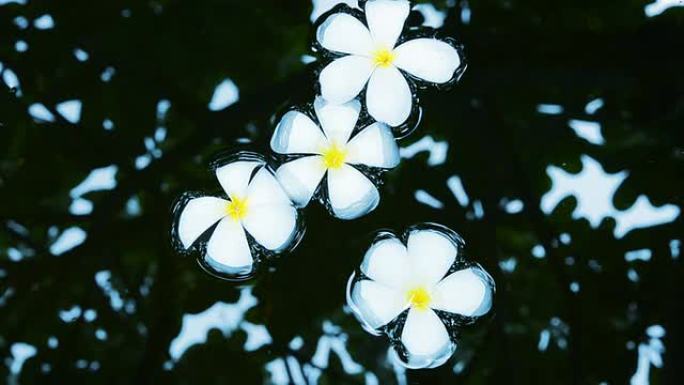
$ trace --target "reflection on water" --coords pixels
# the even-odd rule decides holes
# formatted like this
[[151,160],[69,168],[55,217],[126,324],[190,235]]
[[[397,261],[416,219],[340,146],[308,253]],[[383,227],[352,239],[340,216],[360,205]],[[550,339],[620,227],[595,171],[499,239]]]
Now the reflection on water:
[[[307,213],[308,235],[293,254],[269,262],[247,286],[216,280],[198,269],[194,259],[177,256],[169,246],[169,212],[176,197],[189,188],[213,194],[220,190],[206,164],[224,149],[266,152],[281,107],[314,101],[312,70],[324,64],[308,51],[313,19],[340,1],[314,0],[309,9],[269,0],[254,4],[232,0],[218,2],[80,3],[78,10],[60,3],[0,0],[3,24],[0,45],[0,353],[0,378],[7,384],[62,383],[201,383],[332,384],[529,383],[654,385],[681,382],[675,374],[681,309],[681,158],[681,51],[679,36],[684,3],[677,0],[651,0],[598,7],[564,0],[551,7],[541,1],[509,2],[429,1],[416,4],[409,23],[437,28],[465,43],[469,69],[456,89],[440,93],[418,90],[425,112],[415,133],[399,141],[402,164],[382,178],[382,200],[376,211],[356,222],[337,222],[315,205]],[[492,319],[459,335],[454,355],[444,366],[424,372],[404,368],[382,340],[368,337],[344,302],[343,286],[374,231],[429,220],[460,230],[469,241],[469,249],[499,286]]]
[[209,103],[209,109],[213,111],[221,110],[235,103],[239,100],[239,91],[237,87],[234,82],[230,79],[225,79],[217,85],[214,91],[211,99]]
[[660,368],[664,365],[662,356],[665,351],[665,346],[661,340],[666,334],[665,329],[660,325],[651,325],[646,330],[647,341],[638,344],[638,359],[636,371],[630,381],[630,385],[649,385],[649,375],[651,367]]
[[633,205],[625,210],[617,210],[613,204],[613,196],[628,175],[628,171],[623,171],[613,174],[606,173],[600,163],[587,155],[581,155],[582,171],[578,174],[569,173],[561,168],[554,166],[549,166],[546,171],[553,183],[552,189],[547,192],[542,198],[541,207],[545,213],[550,214],[569,195],[573,195],[578,203],[572,213],[572,217],[576,219],[583,218],[587,219],[592,227],[597,228],[606,217],[613,217],[616,223],[614,230],[615,237],[620,238],[633,229],[653,226],[671,222],[678,218],[681,210],[676,205],[668,204],[658,207],[653,206],[646,195],[639,195]]
[[447,141],[435,141],[430,135],[426,135],[419,140],[409,145],[400,148],[400,155],[402,159],[410,159],[422,152],[427,152],[429,156],[426,163],[430,166],[437,166],[442,164],[446,161],[449,145]]
[[654,17],[659,15],[666,11],[667,9],[675,7],[680,7],[684,6],[684,3],[680,0],[656,0],[644,6],[644,11],[647,17]]
[[217,302],[207,309],[197,314],[187,314],[183,315],[180,332],[171,342],[169,349],[169,355],[173,361],[178,361],[185,351],[192,346],[206,342],[208,332],[212,329],[219,329],[226,337],[230,337],[231,333],[239,328],[247,332],[247,339],[244,350],[253,351],[266,344],[270,344],[272,340],[266,328],[262,325],[255,325],[244,321],[245,313],[251,308],[257,305],[258,301],[252,294],[250,288],[243,288],[240,293],[240,297],[236,303],[229,303]]

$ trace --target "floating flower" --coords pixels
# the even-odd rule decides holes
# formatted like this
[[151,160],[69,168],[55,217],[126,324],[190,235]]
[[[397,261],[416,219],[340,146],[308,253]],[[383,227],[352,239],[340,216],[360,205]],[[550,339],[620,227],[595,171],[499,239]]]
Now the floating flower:
[[413,107],[413,93],[402,71],[408,74],[410,79],[433,84],[446,84],[457,78],[463,70],[461,58],[458,50],[448,42],[430,37],[422,37],[408,40],[401,35],[410,10],[410,2],[402,0],[369,0],[364,4],[366,25],[355,11],[345,7],[336,8],[347,12],[336,12],[325,17],[318,26],[316,36],[317,43],[323,48],[335,55],[345,55],[335,59],[322,70],[319,76],[322,97],[333,103],[344,103],[356,97],[366,87],[366,106],[369,113],[374,119],[396,127],[405,122],[410,115]]
[[302,111],[292,110],[284,115],[277,126],[271,140],[271,147],[274,152],[288,156],[292,160],[288,160],[277,169],[276,176],[292,200],[300,207],[306,206],[321,185],[325,185],[322,192],[322,198],[333,215],[342,219],[354,219],[371,211],[378,205],[380,197],[376,186],[365,173],[371,173],[375,170],[394,168],[400,161],[397,143],[390,129],[386,124],[375,122],[354,133],[361,108],[360,103],[356,100],[340,105],[331,104],[318,97],[313,104],[319,125]]
[[455,337],[456,327],[471,323],[488,312],[491,308],[494,290],[493,280],[479,265],[466,263],[462,256],[464,242],[456,233],[442,226],[425,224],[410,228],[401,239],[389,232],[380,233],[366,253],[359,271],[351,276],[347,291],[347,302],[366,330],[375,335],[386,334],[392,342],[395,352],[401,363],[410,368],[425,368],[438,366],[444,363],[456,349]]
[[213,274],[226,278],[240,279],[250,276],[254,271],[260,256],[279,253],[293,246],[299,238],[298,223],[298,212],[262,158],[258,155],[250,153],[243,153],[215,169],[216,177],[228,197],[218,197],[202,196],[181,200],[177,209],[180,213],[175,230],[179,241],[185,250],[190,249],[211,227],[215,225],[206,243],[202,246],[203,255],[199,260],[203,267]]

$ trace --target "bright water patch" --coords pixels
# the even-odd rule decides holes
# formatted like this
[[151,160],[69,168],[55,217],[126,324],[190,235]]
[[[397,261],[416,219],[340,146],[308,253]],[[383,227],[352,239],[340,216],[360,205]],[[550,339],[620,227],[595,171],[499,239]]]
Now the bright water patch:
[[33,23],[34,27],[41,30],[45,30],[54,28],[55,24],[54,20],[51,15],[47,14],[45,14],[35,19],[34,19]]
[[103,71],[100,76],[100,79],[104,82],[108,82],[112,79],[116,72],[115,68],[111,66],[107,66]]
[[639,344],[638,351],[637,367],[636,371],[630,380],[630,385],[650,385],[650,373],[651,367],[660,368],[663,366],[663,355],[665,351],[665,346],[662,340],[666,333],[664,328],[660,325],[652,325],[647,328],[646,333],[647,340]]
[[550,214],[559,203],[569,195],[574,195],[577,200],[577,206],[571,215],[573,219],[586,218],[594,229],[598,227],[603,219],[610,216],[614,218],[616,222],[614,237],[620,238],[633,229],[649,227],[674,221],[681,214],[677,205],[669,204],[659,207],[654,207],[645,195],[640,195],[632,207],[626,210],[617,210],[613,204],[613,196],[628,174],[625,170],[614,174],[606,173],[600,163],[586,155],[582,155],[581,159],[583,167],[581,172],[577,174],[571,174],[558,167],[552,166],[547,167],[547,173],[554,183],[551,190],[544,194],[541,201],[541,208],[544,213]]
[[649,249],[638,249],[640,250],[635,250],[629,251],[625,253],[625,261],[629,262],[638,261],[636,260],[645,261],[650,261],[652,254],[651,250]]
[[97,272],[94,277],[96,283],[107,297],[109,298],[110,307],[115,311],[119,311],[123,309],[124,305],[124,301],[119,291],[115,289],[112,283],[112,276],[111,271],[107,270],[103,270]]
[[480,219],[484,217],[484,208],[482,203],[480,200],[476,200],[474,201],[473,202],[473,214],[474,218]]
[[11,374],[16,376],[21,373],[23,365],[27,360],[36,355],[37,349],[32,345],[26,343],[20,342],[11,344],[10,351],[12,357],[9,366],[9,370]]
[[15,43],[15,50],[18,52],[25,52],[27,51],[29,47],[25,40],[20,40],[16,42]]
[[87,215],[91,213],[93,209],[93,202],[81,197],[89,192],[109,190],[116,188],[116,175],[118,168],[115,164],[110,166],[94,169],[90,173],[82,182],[70,191],[70,196],[72,200],[69,210],[73,215]]
[[517,260],[515,257],[511,257],[504,260],[499,261],[499,266],[502,271],[507,273],[511,273],[515,271],[517,264]]
[[81,316],[82,312],[81,307],[76,305],[75,305],[70,308],[65,310],[60,310],[59,313],[59,317],[62,321],[66,323],[70,323],[75,321]]
[[661,14],[667,10],[674,7],[680,7],[684,6],[684,2],[681,0],[656,0],[644,6],[644,12],[647,17],[654,17]]
[[126,203],[125,210],[127,215],[131,216],[132,217],[138,216],[142,213],[142,208],[140,203],[140,199],[136,196],[132,196]]
[[562,350],[566,349],[568,344],[569,326],[558,317],[552,317],[547,327],[543,329],[540,333],[537,349],[540,351],[545,351],[550,347],[552,342],[555,342],[556,347]]
[[453,194],[456,199],[461,206],[464,207],[468,206],[469,202],[469,198],[467,194],[464,189],[461,179],[457,175],[453,175],[447,179],[447,185],[449,189]]
[[569,287],[570,291],[574,293],[578,293],[580,291],[580,287],[581,288],[579,283],[574,281],[570,283]]
[[182,324],[180,332],[171,342],[169,349],[169,355],[174,361],[178,361],[180,358],[189,347],[206,342],[208,332],[212,329],[218,329],[227,337],[231,335],[241,324],[247,311],[258,304],[258,302],[251,292],[251,288],[243,288],[240,293],[240,299],[235,303],[231,303],[217,302],[207,309],[197,314],[187,314],[183,315]]
[[76,59],[80,62],[84,62],[88,60],[89,58],[89,54],[84,50],[79,48],[75,48],[77,49],[74,49],[73,53]]
[[436,141],[429,135],[428,135],[415,142],[407,146],[400,148],[399,154],[402,159],[408,159],[412,158],[418,154],[426,151],[429,155],[427,162],[428,166],[437,166],[445,163],[449,147],[448,141]]
[[23,5],[27,4],[27,0],[0,0],[0,5],[11,4],[16,4]]
[[432,4],[428,3],[423,3],[414,5],[413,9],[421,13],[424,18],[423,26],[434,28],[441,28],[444,24],[447,15],[446,12],[438,9]]
[[215,111],[221,110],[233,104],[239,100],[239,89],[231,79],[224,79],[215,89],[210,102],[208,106],[210,110]]
[[680,255],[681,245],[681,241],[677,239],[673,239],[675,240],[671,240],[669,244],[672,258],[674,259],[678,259]]
[[605,144],[605,140],[602,135],[601,130],[601,126],[598,122],[594,122],[576,119],[573,119],[568,122],[569,125],[574,131],[577,136],[586,140],[590,143],[597,145],[601,145]]
[[557,104],[538,104],[537,106],[537,110],[540,114],[555,115],[562,114],[564,110],[562,106]]
[[103,128],[107,131],[110,131],[114,129],[114,122],[110,119],[104,119],[102,124]]
[[311,55],[306,54],[301,56],[300,61],[304,64],[309,64],[314,62],[318,60],[317,59],[316,57]]
[[[291,375],[293,383],[312,384],[319,383],[319,379],[325,369],[329,367],[331,355],[336,355],[345,373],[351,375],[357,375],[363,373],[367,384],[377,384],[377,377],[370,372],[365,371],[364,367],[354,360],[347,347],[348,335],[338,326],[327,320],[322,324],[323,334],[318,340],[314,354],[309,362],[302,362],[291,356],[274,360],[266,364],[266,369],[270,374],[271,383],[278,384],[289,384]],[[290,349],[296,351],[302,348],[303,344],[301,337],[295,337],[289,344]]]
[[524,208],[524,202],[521,200],[517,199],[513,199],[513,200],[508,201],[504,204],[504,208],[507,213],[510,214],[516,214],[522,212]]
[[539,245],[535,245],[532,249],[531,252],[534,257],[538,259],[544,258],[546,255],[546,251],[543,245],[537,244]]
[[585,112],[590,115],[591,115],[595,114],[598,110],[604,106],[604,100],[600,98],[596,98],[589,102],[585,107]]
[[82,229],[78,227],[74,226],[68,228],[63,231],[60,235],[52,244],[49,249],[52,254],[58,256],[63,254],[79,246],[85,241],[87,237],[87,233]]
[[28,111],[31,116],[38,122],[44,121],[45,122],[55,122],[55,117],[43,104],[39,103],[34,103],[29,106]]
[[435,209],[444,209],[444,204],[439,200],[430,194],[426,190],[418,189],[414,194],[415,199],[419,202]]
[[653,206],[648,198],[644,195],[640,195],[637,199],[633,206],[626,210],[617,212],[613,215],[617,223],[614,232],[615,238],[621,238],[630,231],[634,229],[645,228],[672,222],[678,218],[680,214],[680,208],[673,204],[666,204],[659,207]]
[[461,22],[466,25],[470,23],[472,15],[472,11],[467,1],[463,1],[461,4],[461,12],[460,14]]
[[12,297],[15,293],[15,289],[11,287],[9,287],[5,289],[0,293],[0,307],[4,307],[7,303],[7,300]]
[[79,122],[80,120],[82,106],[82,102],[79,100],[69,100],[60,103],[56,105],[56,109],[65,119],[71,123],[75,124]]
[[118,171],[118,167],[115,164],[101,168],[93,169],[84,180],[70,191],[70,196],[73,198],[79,197],[90,192],[95,191],[111,190],[115,188],[117,184],[116,179],[116,175]]
[[29,25],[29,21],[23,16],[16,16],[13,21],[16,26],[20,29],[26,29]]
[[19,80],[17,76],[10,68],[6,67],[5,67],[2,73],[3,80],[8,88],[13,89],[19,88],[20,84]]
[[86,199],[79,198],[74,199],[69,207],[69,213],[76,215],[87,215],[92,213],[94,206],[92,202]]

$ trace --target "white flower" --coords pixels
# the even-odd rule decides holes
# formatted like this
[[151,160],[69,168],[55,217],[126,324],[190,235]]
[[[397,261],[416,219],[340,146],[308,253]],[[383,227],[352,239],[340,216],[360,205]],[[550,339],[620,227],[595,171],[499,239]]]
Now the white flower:
[[397,166],[400,161],[398,147],[390,129],[387,125],[378,122],[371,124],[352,136],[358,119],[361,107],[357,100],[338,105],[328,103],[321,98],[317,98],[313,104],[320,126],[302,112],[293,110],[286,113],[277,126],[271,140],[271,148],[276,153],[290,155],[304,155],[281,165],[276,171],[276,175],[281,184],[290,197],[298,206],[303,207],[309,202],[323,179],[327,175],[326,191],[330,209],[336,217],[344,219],[354,219],[371,211],[378,205],[380,197],[377,188],[371,180],[354,166],[365,166],[373,168],[388,169]]
[[[457,235],[446,228],[434,225],[424,226],[408,231],[406,245],[392,233],[384,233],[379,236],[366,253],[360,269],[361,276],[352,275],[347,295],[348,303],[367,331],[374,334],[387,333],[398,344],[403,345],[403,349],[395,349],[405,366],[415,368],[434,367],[443,364],[451,355],[456,347],[442,318],[448,317],[472,320],[487,313],[491,307],[494,289],[491,277],[477,264],[466,265],[459,253]],[[403,327],[384,327],[396,320],[400,321],[408,308]]]
[[418,38],[406,41],[396,46],[410,11],[410,2],[402,0],[369,0],[365,5],[365,15],[367,26],[360,20],[350,14],[341,12],[330,15],[319,25],[316,35],[317,42],[324,48],[334,53],[347,55],[334,60],[321,71],[319,78],[322,96],[333,103],[343,103],[355,98],[368,83],[366,94],[366,105],[369,113],[375,120],[387,123],[392,126],[398,126],[405,122],[411,113],[413,100],[412,92],[401,70],[417,78],[430,83],[441,84],[451,82],[461,65],[459,53],[452,45],[434,38]]
[[254,271],[255,255],[255,248],[250,245],[251,239],[262,248],[270,252],[279,252],[289,247],[296,238],[298,212],[272,173],[261,159],[253,158],[233,161],[216,169],[216,175],[220,184],[227,195],[227,199],[206,196],[190,199],[182,209],[178,220],[177,235],[183,247],[187,250],[211,227],[218,222],[207,242],[202,261],[205,268],[222,276],[238,278],[247,276]]

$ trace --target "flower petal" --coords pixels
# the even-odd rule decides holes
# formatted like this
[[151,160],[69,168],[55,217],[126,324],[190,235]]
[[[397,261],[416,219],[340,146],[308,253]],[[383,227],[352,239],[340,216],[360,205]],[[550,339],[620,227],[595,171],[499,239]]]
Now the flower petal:
[[380,199],[378,191],[374,184],[364,175],[359,171],[351,166],[345,164],[341,168],[328,170],[328,194],[331,206],[335,216],[341,219],[354,219],[366,214],[376,208]]
[[355,127],[361,110],[361,106],[359,101],[355,100],[342,104],[332,104],[321,97],[317,97],[314,103],[314,107],[319,121],[328,140],[336,143],[342,145],[347,143],[351,134]]
[[347,147],[348,153],[346,161],[351,164],[362,164],[367,166],[383,168],[392,168],[398,166],[400,159],[398,145],[389,127],[383,123],[376,122],[365,128],[352,138]]
[[275,130],[270,143],[272,150],[277,153],[284,154],[317,154],[326,142],[326,138],[320,128],[306,115],[298,111],[289,111],[282,117]]
[[250,207],[248,214],[243,220],[245,228],[255,240],[258,243],[269,250],[278,250],[287,247],[294,237],[296,227],[297,211],[294,207],[288,204],[276,204],[274,205],[263,205],[255,207]]
[[366,84],[374,68],[371,58],[353,55],[349,55],[335,60],[326,66],[320,73],[319,80],[321,87],[321,95],[330,102],[336,104],[346,103],[354,98],[359,94]]
[[410,272],[410,265],[408,260],[406,247],[400,240],[395,237],[390,237],[374,242],[365,254],[364,259],[361,265],[361,270],[366,276],[383,285],[400,290],[405,288]]
[[430,82],[437,83],[445,83],[452,79],[456,70],[460,66],[461,62],[458,52],[454,47],[447,43],[433,38],[418,38],[399,45],[394,52],[396,56],[394,64],[401,69],[415,76]]
[[247,194],[248,204],[250,209],[256,206],[272,204],[291,205],[291,201],[273,174],[265,167],[264,167],[258,171],[250,183],[247,189]]
[[189,201],[183,209],[180,215],[178,225],[178,235],[183,246],[187,249],[195,242],[200,235],[226,215],[227,200],[213,197],[199,197]]
[[451,239],[444,234],[440,232],[432,230],[414,230],[409,235],[407,243],[407,247],[408,253],[416,279],[422,284],[427,285],[431,285],[436,283],[443,278],[454,262],[457,255],[458,249]]
[[410,5],[408,1],[400,0],[376,0],[372,1],[368,1],[365,6],[366,19],[372,37],[375,43],[387,49],[393,49],[403,29],[405,21],[409,14],[410,10]]
[[366,98],[367,107],[370,114],[375,120],[389,124],[391,126],[398,126],[405,122],[410,114],[412,106],[412,95],[408,83],[404,77],[396,67],[392,66],[386,68],[379,68],[374,71],[369,80]]
[[401,340],[409,355],[409,364],[413,364],[431,361],[446,354],[450,354],[453,346],[445,326],[435,312],[431,310],[421,310],[413,308],[409,311],[401,336]]
[[487,273],[480,268],[472,267],[451,274],[438,283],[433,294],[434,301],[431,308],[442,310],[467,316],[479,316],[483,315],[489,311],[492,305],[493,291]]
[[252,270],[253,260],[248,242],[242,225],[228,216],[220,221],[214,232],[207,243],[206,256],[206,262],[212,267],[218,271],[231,274],[246,274]]
[[368,28],[358,19],[346,13],[335,13],[328,17],[318,28],[316,37],[318,42],[325,48],[332,51],[348,54],[365,55],[369,55],[373,48],[373,43]]
[[236,161],[217,168],[215,172],[221,186],[231,199],[235,197],[242,198],[246,196],[248,186],[253,170],[264,163],[253,161]]
[[276,172],[276,176],[281,185],[290,198],[298,207],[305,207],[311,199],[326,171],[320,156],[316,155],[314,156],[307,156],[290,161],[281,165]]
[[401,292],[370,280],[362,280],[354,284],[351,295],[352,302],[363,321],[372,329],[376,329],[387,324],[399,315],[407,306],[406,302]]

